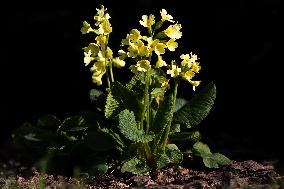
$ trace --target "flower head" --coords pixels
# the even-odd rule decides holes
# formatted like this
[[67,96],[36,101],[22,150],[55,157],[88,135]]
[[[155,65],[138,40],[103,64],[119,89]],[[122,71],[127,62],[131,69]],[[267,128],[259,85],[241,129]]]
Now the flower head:
[[166,44],[168,49],[171,51],[176,51],[174,50],[178,47],[178,43],[174,41],[176,40],[173,38],[171,38]]
[[171,25],[165,30],[164,31],[165,34],[172,39],[177,39],[181,38],[182,34],[182,32],[180,32],[181,27],[182,29],[181,24],[173,24],[175,25]]
[[142,20],[139,21],[139,23],[143,26],[147,28],[151,28],[152,24],[153,26],[155,22],[155,16],[151,14],[149,16],[145,15],[142,16]]
[[120,59],[121,58],[117,57],[112,60],[114,66],[118,68],[124,67],[125,65],[125,61]]
[[137,70],[140,71],[146,72],[151,66],[149,61],[147,60],[141,60],[137,62]]
[[161,68],[159,67],[167,66],[166,62],[162,59],[162,56],[158,55],[158,59],[156,63],[156,68]]
[[162,22],[167,21],[174,23],[173,22],[175,21],[171,20],[174,18],[170,15],[166,13],[168,12],[164,9],[163,8],[160,12],[162,18],[161,19]]
[[82,34],[86,34],[94,31],[91,27],[89,23],[85,21],[83,22],[83,26],[80,31],[81,31]]
[[177,67],[176,65],[172,65],[172,69],[171,70],[167,70],[167,74],[170,74],[172,78],[173,77],[177,77],[181,71],[181,68]]
[[191,83],[193,87],[193,91],[195,91],[195,88],[200,85],[201,81],[190,81],[190,83]]

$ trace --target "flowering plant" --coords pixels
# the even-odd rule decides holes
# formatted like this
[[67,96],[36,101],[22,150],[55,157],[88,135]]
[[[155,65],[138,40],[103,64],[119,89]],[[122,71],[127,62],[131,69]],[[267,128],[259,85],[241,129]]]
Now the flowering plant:
[[[190,100],[177,98],[178,86],[182,80],[186,80],[192,87],[194,92],[201,82],[194,79],[201,69],[198,56],[191,52],[180,56],[180,60],[164,60],[165,52],[174,52],[178,46],[177,40],[182,37],[181,26],[165,9],[160,10],[159,22],[154,15],[143,15],[139,22],[143,30],[132,29],[121,42],[121,49],[114,53],[109,44],[112,27],[107,9],[102,6],[94,17],[94,26],[85,21],[81,30],[82,34],[95,34],[95,41],[84,48],[84,65],[90,68],[93,83],[99,86],[103,84],[105,79],[107,86],[107,91],[101,91],[93,88],[90,92],[90,98],[96,104],[96,109],[92,112],[81,112],[80,115],[68,118],[62,121],[54,116],[49,115],[41,117],[35,126],[28,123],[14,131],[13,136],[15,142],[29,147],[38,146],[32,149],[38,152],[39,156],[47,152],[50,160],[72,160],[84,167],[90,171],[101,172],[105,173],[108,169],[115,167],[124,172],[128,172],[140,175],[147,174],[151,171],[172,165],[176,165],[196,157],[201,157],[205,166],[213,168],[228,164],[232,161],[220,153],[212,153],[207,145],[201,142],[201,135],[195,126],[199,124],[209,113],[214,103],[216,95],[216,88],[213,82],[204,87]],[[115,79],[113,67],[118,68],[126,67],[130,69],[131,78],[125,85]],[[179,145],[181,141],[191,145],[189,149]]]

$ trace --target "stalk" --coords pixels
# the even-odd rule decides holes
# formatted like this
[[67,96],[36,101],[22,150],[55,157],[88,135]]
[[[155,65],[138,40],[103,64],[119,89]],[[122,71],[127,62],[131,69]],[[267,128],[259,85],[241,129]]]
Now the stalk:
[[[150,68],[146,71],[145,82],[144,98],[144,103],[142,112],[140,124],[141,124],[139,129],[143,129],[143,124],[145,116],[145,112],[146,113],[149,102],[149,92],[148,94],[149,87],[149,83],[150,69],[152,68]],[[148,121],[146,117],[147,124],[145,124],[148,125]],[[147,130],[147,126],[146,126],[146,130]]]

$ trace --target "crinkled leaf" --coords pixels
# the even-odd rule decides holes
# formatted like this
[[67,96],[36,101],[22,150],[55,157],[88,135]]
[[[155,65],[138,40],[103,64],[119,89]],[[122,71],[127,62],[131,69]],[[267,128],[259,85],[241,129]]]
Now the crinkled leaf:
[[128,139],[134,142],[140,142],[145,143],[151,141],[155,137],[151,134],[144,134],[146,133],[142,130],[138,130],[137,125],[134,114],[133,112],[126,109],[127,110],[122,111],[118,116],[119,116],[119,124],[118,126],[122,134]]
[[202,157],[204,157],[208,155],[211,155],[212,154],[209,147],[207,147],[209,146],[201,142],[196,142],[193,146],[193,148],[196,154]]
[[177,98],[176,101],[175,105],[174,112],[177,112],[179,110],[188,103],[188,100],[181,98]]
[[65,119],[64,120],[60,126],[58,130],[59,131],[79,131],[87,129],[85,120],[84,119],[82,116],[72,116],[74,117],[69,117]]
[[233,162],[230,159],[223,155],[219,153],[213,153],[213,154],[205,156],[206,157],[201,157],[203,158],[203,162],[206,167],[211,168],[219,168],[220,166],[227,165]]
[[61,123],[61,122],[56,116],[52,115],[48,114],[50,115],[45,115],[39,118],[37,122],[37,126],[42,128],[47,129],[54,131],[56,131]]
[[105,132],[101,131],[93,131],[88,133],[85,139],[87,144],[92,150],[101,152],[102,151],[107,151],[114,148],[116,146],[116,142],[115,141],[111,135]]
[[170,139],[174,141],[183,141],[188,140],[186,141],[196,142],[200,140],[201,139],[201,135],[200,132],[196,131],[191,131],[193,132],[187,132],[175,133],[171,135],[170,134]]
[[80,114],[83,118],[84,119],[86,124],[85,124],[88,129],[95,130],[97,130],[99,127],[101,123],[107,124],[107,121],[102,113],[100,114],[96,112],[90,111],[84,111],[80,112]]
[[104,128],[100,129],[100,130],[107,133],[114,139],[117,144],[117,145],[116,147],[120,150],[125,147],[125,145],[122,139],[119,134],[115,132],[111,129],[105,128]]
[[164,71],[160,69],[153,68],[152,70],[151,68],[151,84],[152,88],[159,88],[161,87],[163,82],[167,79]]
[[99,90],[95,89],[91,89],[89,93],[90,97],[90,100],[95,103],[95,106],[97,110],[102,111],[103,111],[105,106],[106,100],[106,96],[107,98],[106,94]]
[[137,96],[134,92],[130,90],[118,82],[114,82],[111,88],[111,91],[108,96],[107,99],[105,110],[105,116],[108,118],[116,116],[118,113],[124,109],[128,109],[134,112],[138,119],[141,114],[142,105]]
[[182,127],[191,128],[199,124],[209,113],[211,108],[213,107],[214,101],[216,97],[216,88],[215,83],[211,82],[190,100],[190,101],[177,111],[174,119],[174,123],[180,123]]
[[164,96],[165,91],[163,90],[165,89],[159,88],[154,88],[151,92],[151,100],[159,96]]
[[134,75],[131,79],[126,85],[126,87],[130,90],[137,92],[137,93],[142,95],[143,97],[144,92],[143,92],[145,88],[144,86],[145,84],[145,73],[143,72],[138,72],[138,73]]
[[175,144],[168,144],[166,147],[165,151],[160,157],[157,162],[157,168],[159,169],[168,166],[170,164],[180,164],[183,160],[183,154],[178,148]]
[[98,100],[98,98],[104,93],[102,91],[95,89],[91,89],[89,93],[90,97],[91,102],[92,101],[94,101]]
[[180,124],[172,124],[171,127],[169,135],[170,134],[171,135],[175,133],[179,133],[181,131],[180,128]]
[[150,170],[148,166],[147,166],[145,161],[142,161],[135,157],[133,158],[128,161],[124,163],[121,169],[121,171],[122,173],[127,172],[137,175],[148,175]]

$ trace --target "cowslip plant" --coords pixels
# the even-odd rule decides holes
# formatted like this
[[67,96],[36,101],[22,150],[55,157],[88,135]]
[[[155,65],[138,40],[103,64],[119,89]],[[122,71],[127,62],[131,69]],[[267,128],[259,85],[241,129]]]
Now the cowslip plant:
[[[139,29],[132,29],[121,42],[121,48],[115,54],[109,44],[110,35],[112,31],[111,18],[103,5],[94,17],[94,26],[84,20],[81,30],[82,34],[89,34],[94,36],[94,42],[83,48],[85,66],[90,68],[93,83],[99,86],[106,80],[107,86],[105,91],[94,89],[90,90],[90,98],[96,108],[91,112],[83,112],[79,115],[61,120],[51,115],[41,117],[35,126],[27,122],[13,132],[13,139],[19,144],[25,145],[40,157],[47,153],[49,164],[59,165],[53,162],[69,162],[74,166],[86,167],[90,173],[105,173],[112,168],[119,168],[121,172],[128,172],[139,175],[148,174],[152,171],[169,166],[183,163],[187,157],[200,157],[206,167],[215,168],[231,163],[227,157],[219,153],[212,153],[207,145],[201,142],[201,135],[196,127],[209,113],[213,106],[216,95],[216,85],[212,82],[195,93],[192,99],[188,100],[177,97],[179,85],[183,79],[191,85],[193,93],[202,81],[194,79],[201,69],[198,56],[191,52],[181,54],[179,60],[166,60],[165,54],[174,52],[178,46],[178,40],[182,37],[181,26],[165,9],[161,10],[159,19],[153,15],[143,15],[139,23]],[[115,80],[113,67],[119,68],[128,67],[131,78],[127,83],[123,84]],[[188,149],[184,149],[178,145],[182,142],[192,145]]]

